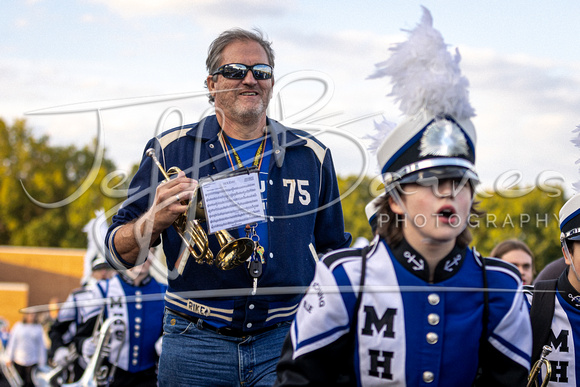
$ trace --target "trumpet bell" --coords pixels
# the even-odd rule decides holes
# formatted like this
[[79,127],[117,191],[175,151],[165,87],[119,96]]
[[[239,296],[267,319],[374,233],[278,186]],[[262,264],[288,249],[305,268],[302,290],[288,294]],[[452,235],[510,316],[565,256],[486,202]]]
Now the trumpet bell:
[[216,236],[220,244],[221,248],[215,259],[215,263],[218,268],[222,270],[229,270],[234,268],[245,262],[253,253],[255,244],[253,240],[249,238],[244,238],[234,239],[226,230],[221,230],[216,233]]
[[[225,230],[219,231],[215,234],[220,245],[220,250],[215,257],[209,247],[207,232],[198,223],[203,221],[205,216],[203,206],[203,202],[200,197],[196,197],[197,190],[193,198],[189,201],[187,211],[182,214],[174,221],[173,225],[187,249],[180,252],[180,262],[182,254],[189,252],[195,259],[198,264],[205,264],[214,265],[223,270],[229,270],[238,266],[247,260],[254,253],[255,243],[250,237],[235,239]],[[178,174],[181,170],[177,167],[172,167],[166,172],[155,155],[155,150],[151,148],[146,151],[146,155],[151,157],[165,178],[167,182],[172,175]]]

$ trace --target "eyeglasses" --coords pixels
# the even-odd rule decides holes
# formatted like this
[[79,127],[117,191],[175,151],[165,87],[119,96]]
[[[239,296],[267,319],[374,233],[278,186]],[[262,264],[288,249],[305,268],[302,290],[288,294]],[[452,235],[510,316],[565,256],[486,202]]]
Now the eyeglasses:
[[253,75],[256,80],[266,80],[272,78],[273,70],[271,66],[266,64],[257,64],[252,66],[248,66],[243,64],[234,63],[232,64],[227,64],[220,67],[212,75],[222,74],[225,78],[232,79],[244,79],[246,76],[248,71],[252,71]]

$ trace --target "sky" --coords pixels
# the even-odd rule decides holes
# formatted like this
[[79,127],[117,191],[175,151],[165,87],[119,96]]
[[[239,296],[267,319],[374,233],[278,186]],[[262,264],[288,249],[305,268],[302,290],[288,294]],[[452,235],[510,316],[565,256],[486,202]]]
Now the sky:
[[364,151],[364,138],[383,117],[397,123],[403,118],[391,96],[389,78],[368,79],[376,64],[389,58],[389,47],[406,39],[405,29],[413,29],[421,19],[423,5],[431,11],[435,26],[452,50],[459,49],[462,73],[469,81],[470,101],[476,112],[473,122],[477,131],[477,167],[484,189],[505,188],[515,183],[538,184],[544,188],[560,182],[568,188],[580,178],[577,162],[580,152],[572,143],[573,131],[580,123],[580,3],[576,0],[557,0],[550,2],[515,0],[506,1],[424,0],[329,1],[195,0],[146,1],[142,0],[5,0],[0,5],[3,21],[0,25],[0,118],[10,122],[24,118],[35,135],[49,135],[53,145],[91,145],[100,128],[107,156],[124,170],[140,160],[147,140],[161,130],[197,121],[211,108],[204,93],[205,61],[209,44],[222,31],[233,27],[260,28],[272,42],[276,55],[275,70],[277,98],[271,104],[270,115],[291,126],[310,125],[331,149],[338,175],[362,174],[377,175],[374,158]]

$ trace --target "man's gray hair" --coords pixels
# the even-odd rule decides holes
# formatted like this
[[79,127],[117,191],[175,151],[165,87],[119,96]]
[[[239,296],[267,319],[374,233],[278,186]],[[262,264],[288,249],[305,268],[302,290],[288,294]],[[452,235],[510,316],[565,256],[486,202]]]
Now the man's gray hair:
[[[256,28],[252,31],[248,31],[240,28],[234,28],[223,32],[213,41],[209,47],[206,62],[206,66],[209,75],[217,71],[222,59],[222,53],[226,46],[235,41],[254,41],[261,45],[265,51],[268,58],[268,64],[274,69],[274,52],[271,46],[271,42],[267,40],[261,30]],[[210,103],[214,102],[214,97],[210,94],[208,95]],[[207,78],[204,84],[207,89]]]

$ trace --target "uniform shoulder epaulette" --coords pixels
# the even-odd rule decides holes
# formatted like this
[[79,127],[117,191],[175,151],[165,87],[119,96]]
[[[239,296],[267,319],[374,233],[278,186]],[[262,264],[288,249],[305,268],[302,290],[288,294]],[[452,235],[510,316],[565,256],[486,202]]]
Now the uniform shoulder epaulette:
[[354,248],[349,248],[345,249],[342,249],[331,252],[326,255],[323,260],[323,263],[328,267],[334,266],[337,262],[343,260],[348,259],[348,260],[361,258],[362,254],[362,249]]
[[509,270],[519,278],[521,275],[518,270],[516,266],[498,258],[488,257],[483,257],[484,262],[486,267],[492,269],[494,268],[505,269]]

